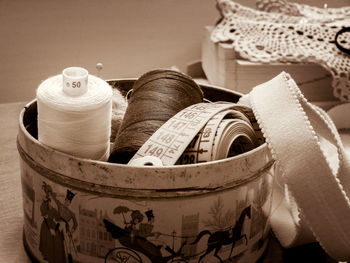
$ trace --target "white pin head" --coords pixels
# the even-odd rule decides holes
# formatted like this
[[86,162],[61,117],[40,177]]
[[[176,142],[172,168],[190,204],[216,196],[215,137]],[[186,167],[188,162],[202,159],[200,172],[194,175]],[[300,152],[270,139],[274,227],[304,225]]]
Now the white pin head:
[[70,67],[65,69],[64,69],[62,73],[63,81],[63,91],[67,94],[71,96],[79,96],[87,92],[88,86],[88,72],[86,69],[79,67]]
[[97,74],[98,77],[101,77],[101,72],[103,68],[103,64],[99,62],[99,63],[96,64],[96,68],[98,73]]

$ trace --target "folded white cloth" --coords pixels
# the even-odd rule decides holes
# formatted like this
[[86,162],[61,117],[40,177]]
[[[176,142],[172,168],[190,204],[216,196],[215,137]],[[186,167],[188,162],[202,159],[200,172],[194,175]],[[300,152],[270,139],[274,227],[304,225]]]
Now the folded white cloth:
[[[275,78],[254,88],[248,95],[243,96],[241,104],[250,104],[266,139],[268,145],[277,164],[274,188],[273,208],[271,218],[271,225],[277,237],[283,246],[289,247],[317,240],[329,255],[338,260],[345,261],[350,259],[350,156],[346,153],[336,127],[328,114],[306,100],[292,78],[287,74],[283,72]],[[339,121],[344,125],[350,123]]]

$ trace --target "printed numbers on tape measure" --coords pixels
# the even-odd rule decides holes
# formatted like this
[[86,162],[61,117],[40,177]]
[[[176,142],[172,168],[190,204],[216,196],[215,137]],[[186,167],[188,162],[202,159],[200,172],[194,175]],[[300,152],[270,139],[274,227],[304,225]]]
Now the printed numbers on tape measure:
[[171,120],[168,125],[168,128],[174,130],[179,130],[183,128],[187,125],[187,122],[182,121],[178,120],[174,120],[176,119],[172,120]]
[[206,110],[206,106],[209,104],[204,105],[202,104],[197,104],[190,106],[190,109],[199,111],[201,112]]
[[[198,144],[197,146],[198,136],[206,138],[201,142],[210,144],[211,140],[209,139],[216,133],[215,128],[211,127],[204,128],[205,131],[200,131],[210,119],[218,112],[231,108],[233,104],[218,104],[201,103],[190,106],[179,112],[160,127],[136,153],[131,160],[148,155],[157,157],[161,159],[164,166],[175,164],[184,152],[183,160],[179,161],[183,163],[192,163],[201,162],[209,160],[205,154],[209,150],[203,149],[198,150],[199,146]],[[201,156],[200,160],[196,160],[203,154],[206,156]],[[197,138],[194,137],[198,134]]]
[[181,155],[178,161],[179,164],[192,164],[196,163],[196,158],[195,154],[191,154],[185,153],[182,155]]
[[196,126],[200,125],[201,121],[200,117],[198,118],[197,118],[191,121],[189,125],[191,127],[198,127]]
[[159,136],[155,139],[157,139],[157,141],[163,142],[161,143],[167,144],[171,143],[175,137],[175,134],[169,133],[160,132]]
[[158,145],[149,144],[146,149],[144,153],[149,155],[158,157],[163,153],[164,149],[165,148],[163,148]]
[[180,144],[172,143],[173,144],[169,147],[164,147],[156,143],[152,144],[147,144],[145,150],[139,154],[139,156],[143,156],[147,155],[162,158],[163,155],[166,155],[167,157],[171,157],[171,154],[175,154],[179,149],[181,145]]
[[191,111],[182,111],[179,115],[180,118],[189,119],[194,119],[199,113]]
[[81,82],[79,81],[73,81],[72,84],[72,88],[80,88],[81,86]]
[[203,137],[205,138],[209,137],[212,131],[213,130],[209,127],[206,127],[203,132]]

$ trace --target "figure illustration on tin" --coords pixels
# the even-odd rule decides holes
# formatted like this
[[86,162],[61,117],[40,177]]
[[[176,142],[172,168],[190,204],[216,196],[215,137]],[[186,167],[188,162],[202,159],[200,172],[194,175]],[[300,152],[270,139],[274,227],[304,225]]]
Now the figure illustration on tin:
[[78,224],[74,213],[69,208],[70,205],[75,195],[74,193],[67,189],[66,196],[63,203],[58,199],[56,193],[54,193],[51,186],[44,182],[43,182],[42,186],[45,196],[40,207],[41,214],[43,218],[40,231],[40,240],[39,249],[44,259],[45,260],[50,263],[73,263],[72,249],[76,255],[77,251],[73,239],[72,234],[77,228]]
[[[123,218],[124,226],[123,228],[106,219],[103,220],[107,231],[110,232],[113,238],[118,240],[123,247],[118,247],[114,248],[107,253],[105,257],[105,262],[130,262],[143,262],[140,255],[141,254],[147,257],[153,263],[180,262],[186,262],[188,261],[174,258],[181,257],[181,251],[186,242],[182,243],[178,251],[175,251],[167,245],[163,248],[163,244],[157,244],[154,240],[150,240],[149,237],[154,237],[158,238],[163,233],[156,232],[152,232],[154,225],[154,215],[152,210],[147,210],[143,215],[139,210],[131,210],[127,207],[123,206],[119,206],[114,209],[114,214],[121,214]],[[130,213],[131,219],[128,223],[125,217],[125,213]],[[162,247],[168,254],[167,256],[163,256]],[[145,214],[147,218],[147,222],[143,222],[144,218],[144,214]],[[128,259],[128,261],[124,260]]]
[[56,219],[58,218],[58,214],[57,210],[53,208],[51,201],[52,201],[52,187],[44,182],[43,181],[42,188],[43,192],[44,190],[45,196],[43,199],[40,207],[40,211],[43,218],[41,225],[40,232],[40,238],[39,249],[44,259],[51,263],[52,262],[56,262],[55,260],[56,240],[55,228],[56,226]]

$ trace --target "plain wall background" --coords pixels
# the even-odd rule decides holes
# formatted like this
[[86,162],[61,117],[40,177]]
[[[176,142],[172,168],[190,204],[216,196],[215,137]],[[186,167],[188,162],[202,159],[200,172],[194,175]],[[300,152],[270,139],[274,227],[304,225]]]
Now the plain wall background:
[[[92,74],[97,75],[96,64],[102,62],[104,67],[100,76],[105,79],[132,77],[138,77],[151,69],[175,66],[184,72],[189,62],[200,59],[201,43],[204,26],[209,25],[214,25],[219,16],[215,6],[216,0],[63,0],[59,1],[49,0],[0,0],[0,103],[20,101],[28,101],[35,98],[35,91],[41,81],[53,75],[59,74],[65,67],[74,66],[80,66],[85,68]],[[350,5],[350,0],[327,1],[328,7],[336,7]],[[322,7],[325,2],[317,0],[296,1],[297,2]],[[255,6],[255,0],[236,1],[251,7]]]

